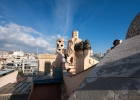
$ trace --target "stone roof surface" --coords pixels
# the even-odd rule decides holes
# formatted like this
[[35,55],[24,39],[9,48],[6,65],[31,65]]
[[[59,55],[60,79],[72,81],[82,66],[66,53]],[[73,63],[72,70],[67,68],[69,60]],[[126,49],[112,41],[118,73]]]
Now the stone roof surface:
[[69,99],[70,100],[140,100],[140,35],[139,35],[137,36],[136,36],[126,40],[125,41],[118,45],[105,56],[86,77],[79,87],[74,92]]

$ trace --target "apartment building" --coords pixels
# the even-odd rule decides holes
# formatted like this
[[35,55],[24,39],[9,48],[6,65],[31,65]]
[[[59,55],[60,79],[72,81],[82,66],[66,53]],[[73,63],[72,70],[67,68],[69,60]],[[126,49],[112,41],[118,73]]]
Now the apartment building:
[[25,75],[38,75],[38,60],[36,59],[25,59],[23,60],[22,61],[22,70]]

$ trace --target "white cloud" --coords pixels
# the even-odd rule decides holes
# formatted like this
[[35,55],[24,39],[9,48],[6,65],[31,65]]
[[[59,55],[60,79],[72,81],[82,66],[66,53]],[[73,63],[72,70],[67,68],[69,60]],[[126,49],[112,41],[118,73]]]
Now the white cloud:
[[3,46],[8,47],[12,47],[16,45],[11,44],[6,44]]
[[[9,50],[9,48],[12,50],[22,50],[26,52],[36,52],[36,48],[40,49],[39,50],[39,53],[55,53],[56,41],[57,39],[63,37],[59,35],[53,36],[46,36],[29,27],[23,26],[18,25],[13,23],[9,23],[4,26],[0,26],[0,39],[1,47],[5,49],[5,50]],[[38,37],[34,37],[34,34],[38,34]],[[66,35],[65,38],[67,38]]]
[[57,26],[56,27],[62,31],[63,31],[63,35],[65,35],[69,30],[70,29],[72,28],[73,24],[73,20],[74,14],[75,14],[79,4],[78,5],[77,1],[73,0],[56,0],[54,3],[55,6],[53,6],[53,12],[55,21]]

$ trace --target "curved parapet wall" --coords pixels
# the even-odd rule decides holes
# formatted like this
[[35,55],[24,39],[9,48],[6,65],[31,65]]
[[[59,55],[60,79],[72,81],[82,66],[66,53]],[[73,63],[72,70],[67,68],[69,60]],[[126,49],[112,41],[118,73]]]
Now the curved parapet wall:
[[4,75],[0,77],[0,88],[9,83],[16,83],[17,81],[17,77],[18,71],[16,71],[12,70],[15,72],[12,72],[12,71],[8,73],[4,73]]
[[126,39],[139,35],[140,35],[140,12],[133,20],[130,25],[127,32]]
[[92,70],[85,78],[84,80],[75,91],[68,100],[133,100],[135,99],[140,100],[140,35],[139,35],[137,36],[136,36],[126,40],[125,41],[118,45],[105,56]]
[[63,72],[63,78],[66,88],[66,93],[68,97],[72,94],[72,93],[80,84],[88,74],[96,65],[92,66],[89,68],[79,73],[75,74],[69,74],[68,72],[64,71]]

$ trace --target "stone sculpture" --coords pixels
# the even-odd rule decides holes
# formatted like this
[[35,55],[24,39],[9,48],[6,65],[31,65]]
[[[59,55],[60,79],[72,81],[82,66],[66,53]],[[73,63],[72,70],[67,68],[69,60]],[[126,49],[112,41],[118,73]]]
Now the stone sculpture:
[[67,61],[69,64],[70,70],[75,68],[73,68],[76,64],[76,73],[78,73],[86,69],[91,65],[89,65],[89,61],[90,57],[89,59],[90,54],[91,46],[89,41],[88,40],[82,41],[82,39],[78,38],[78,31],[74,30],[72,33],[72,37],[68,42],[67,50],[66,51],[67,57]]
[[67,63],[65,65],[67,66],[66,69],[69,69],[69,72],[75,74],[76,70],[75,72],[76,69],[75,67],[76,63],[76,60],[74,46],[75,44],[80,42],[83,40],[79,38],[78,37],[78,31],[74,30],[72,33],[72,37],[68,42],[66,53],[67,57]]
[[55,67],[62,67],[62,61],[63,57],[64,45],[64,39],[60,38],[56,41],[57,45],[56,50],[57,56],[55,62]]
[[76,55],[75,54],[74,46],[77,42],[78,43],[82,41],[82,39],[78,38],[78,31],[74,30],[72,33],[72,37],[68,42],[67,51],[66,52],[69,57],[72,56]]
[[57,42],[56,53],[62,53],[64,48],[64,39],[60,38],[58,40],[57,38],[56,44]]

